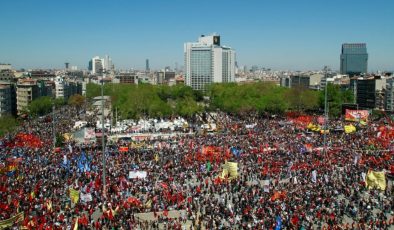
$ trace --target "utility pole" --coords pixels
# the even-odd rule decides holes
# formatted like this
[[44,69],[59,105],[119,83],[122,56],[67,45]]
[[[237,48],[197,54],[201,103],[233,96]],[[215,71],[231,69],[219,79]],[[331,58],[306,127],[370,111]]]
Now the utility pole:
[[105,149],[104,130],[104,95],[103,91],[104,83],[104,78],[105,74],[102,75],[101,84],[101,103],[102,101],[101,108],[101,113],[102,133],[102,171],[103,169],[102,173],[103,191],[103,192],[105,196],[106,182],[106,164]]
[[324,149],[323,149],[325,157],[327,154],[327,139],[326,135],[328,118],[328,110],[327,95],[328,89],[327,91],[328,85],[328,68],[326,65],[324,68],[325,86],[325,95],[324,112],[324,131],[323,135]]
[[56,145],[56,139],[55,124],[55,104],[53,100],[52,104],[53,102],[52,107],[52,124],[53,140],[53,151],[55,151]]

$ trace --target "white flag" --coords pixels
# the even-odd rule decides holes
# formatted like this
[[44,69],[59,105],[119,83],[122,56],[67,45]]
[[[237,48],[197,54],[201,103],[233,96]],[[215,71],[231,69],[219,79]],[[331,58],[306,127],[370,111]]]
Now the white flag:
[[328,175],[325,174],[324,176],[326,184],[327,183],[329,182],[329,178]]
[[317,182],[317,174],[316,170],[313,170],[312,173],[312,182],[315,183]]
[[359,160],[359,156],[360,155],[356,154],[354,160],[354,165],[357,165]]
[[364,182],[366,178],[366,173],[364,172],[361,173],[361,175]]

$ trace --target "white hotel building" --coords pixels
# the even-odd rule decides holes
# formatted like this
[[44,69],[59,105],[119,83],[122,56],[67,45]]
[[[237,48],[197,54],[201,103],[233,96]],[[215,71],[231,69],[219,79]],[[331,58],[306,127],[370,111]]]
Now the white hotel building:
[[185,68],[186,85],[190,86],[195,90],[204,90],[207,84],[216,83],[235,82],[235,52],[232,48],[220,45],[220,36],[214,35],[206,36],[202,35],[198,40],[198,42],[190,42],[184,44]]

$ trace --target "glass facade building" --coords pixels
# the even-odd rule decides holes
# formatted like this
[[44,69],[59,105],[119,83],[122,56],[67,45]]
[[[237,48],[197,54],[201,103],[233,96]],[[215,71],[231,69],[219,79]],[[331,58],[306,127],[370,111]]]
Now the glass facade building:
[[235,82],[235,52],[232,48],[220,45],[220,36],[216,35],[209,36],[201,36],[197,42],[184,43],[185,67],[185,81],[186,85],[190,86],[195,90],[205,90],[208,85],[214,83],[231,82]]
[[365,43],[357,43],[347,44],[347,43],[342,45],[342,51],[340,57],[340,70],[341,74],[357,75],[362,74],[367,74],[368,56],[366,45]]

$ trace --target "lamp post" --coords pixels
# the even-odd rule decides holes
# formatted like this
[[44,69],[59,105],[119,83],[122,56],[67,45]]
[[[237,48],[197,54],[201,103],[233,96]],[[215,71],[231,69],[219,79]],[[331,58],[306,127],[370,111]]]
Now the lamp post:
[[103,191],[103,192],[105,196],[106,182],[106,164],[105,149],[104,130],[104,97],[103,93],[104,79],[105,74],[102,75],[101,84],[101,113],[102,133],[102,167],[103,169],[102,173]]
[[52,125],[53,141],[53,151],[55,151],[56,145],[56,139],[55,124],[55,104],[53,99],[52,104]]
[[326,134],[327,128],[328,116],[328,112],[327,95],[328,82],[327,75],[328,68],[326,65],[324,68],[325,81],[326,79],[325,86],[325,94],[324,111],[324,128],[323,139],[323,143],[324,149],[323,149],[325,157],[327,154],[327,139]]

